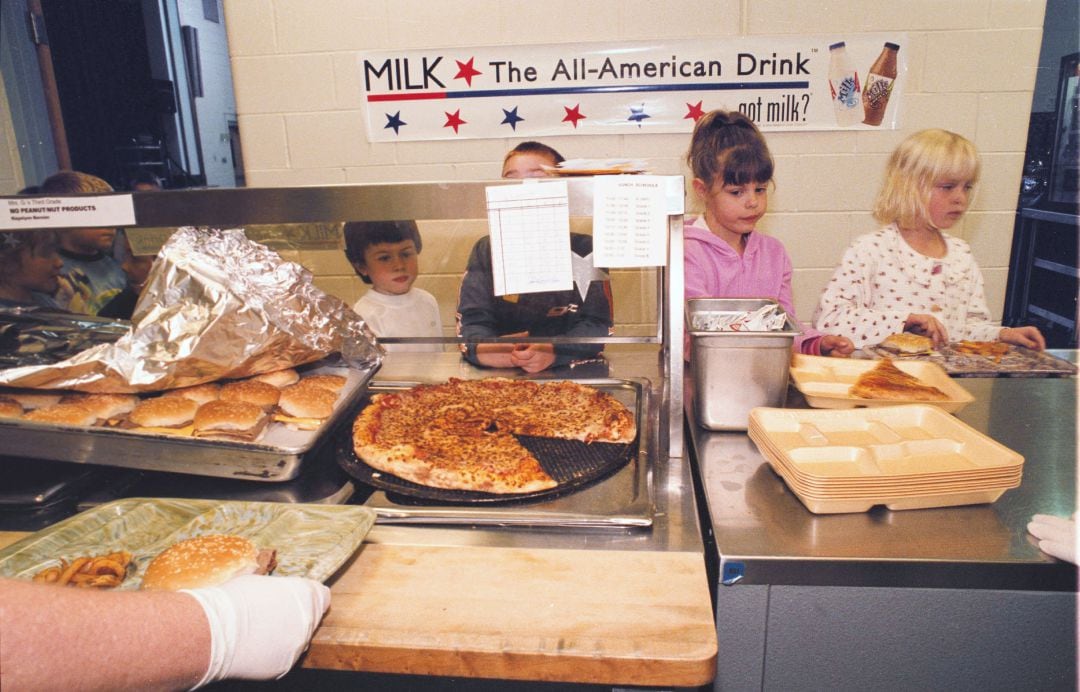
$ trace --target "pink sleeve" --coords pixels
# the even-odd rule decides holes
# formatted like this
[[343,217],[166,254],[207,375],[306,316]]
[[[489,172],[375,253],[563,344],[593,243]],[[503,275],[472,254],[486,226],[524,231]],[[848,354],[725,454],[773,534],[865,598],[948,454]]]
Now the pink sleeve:
[[707,283],[707,267],[701,255],[699,243],[690,240],[684,244],[684,294],[686,298],[708,296]]

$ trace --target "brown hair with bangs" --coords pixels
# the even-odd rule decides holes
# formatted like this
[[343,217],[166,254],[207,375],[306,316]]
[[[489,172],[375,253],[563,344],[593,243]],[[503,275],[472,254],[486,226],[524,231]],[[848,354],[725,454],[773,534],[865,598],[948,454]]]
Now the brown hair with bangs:
[[929,223],[928,203],[935,184],[947,180],[976,183],[980,174],[980,159],[974,144],[959,134],[941,129],[926,129],[910,135],[893,151],[886,166],[884,181],[875,201],[873,212],[876,220],[884,224],[895,223],[902,228],[910,228]]
[[774,164],[763,136],[754,123],[742,113],[714,110],[701,117],[695,126],[686,160],[695,178],[700,179],[710,189],[717,180],[724,185],[740,185],[772,182]]

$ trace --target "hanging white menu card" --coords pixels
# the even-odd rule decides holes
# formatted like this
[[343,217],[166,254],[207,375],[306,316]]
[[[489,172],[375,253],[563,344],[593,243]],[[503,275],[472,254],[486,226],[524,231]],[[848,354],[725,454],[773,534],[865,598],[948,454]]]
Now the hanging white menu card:
[[666,250],[669,177],[653,176],[619,175],[615,176],[599,176],[594,179],[593,260],[597,267],[628,267],[661,266],[666,263]]
[[491,241],[494,294],[502,295],[571,289],[573,285],[571,258],[567,185],[565,181],[486,187],[486,194],[490,237]]

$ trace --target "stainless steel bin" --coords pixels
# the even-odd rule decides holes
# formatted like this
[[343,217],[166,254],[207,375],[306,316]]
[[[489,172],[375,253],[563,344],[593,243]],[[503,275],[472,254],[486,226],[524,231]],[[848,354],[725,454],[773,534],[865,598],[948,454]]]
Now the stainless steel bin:
[[686,328],[690,338],[690,363],[693,376],[696,419],[701,426],[711,430],[747,430],[750,409],[759,406],[782,407],[786,397],[791,353],[794,337],[800,333],[790,316],[786,316],[784,328],[778,331],[745,332],[697,331],[693,330],[694,316],[700,313],[747,313],[778,302],[772,299],[756,298],[691,298],[686,301]]

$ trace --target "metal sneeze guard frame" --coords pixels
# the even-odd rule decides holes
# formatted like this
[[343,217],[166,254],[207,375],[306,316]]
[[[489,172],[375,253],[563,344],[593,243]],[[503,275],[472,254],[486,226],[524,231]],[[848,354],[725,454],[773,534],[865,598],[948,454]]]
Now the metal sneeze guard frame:
[[[216,188],[117,193],[132,196],[136,222],[127,228],[195,227],[234,228],[263,224],[324,223],[410,219],[427,220],[487,219],[485,188],[490,186],[522,184],[517,181],[494,180],[490,181],[336,185],[272,188]],[[655,335],[594,337],[585,338],[547,337],[535,340],[556,343],[658,344],[664,381],[659,383],[661,419],[658,449],[667,448],[669,457],[682,458],[684,450],[683,429],[684,364],[682,356],[684,299],[683,214],[668,214],[667,266],[657,268],[658,316]],[[566,178],[570,217],[593,217],[593,177]],[[451,343],[462,343],[462,338],[423,339]],[[678,179],[679,190],[683,188],[682,176],[665,176]],[[497,342],[502,339],[485,339],[480,342]]]

